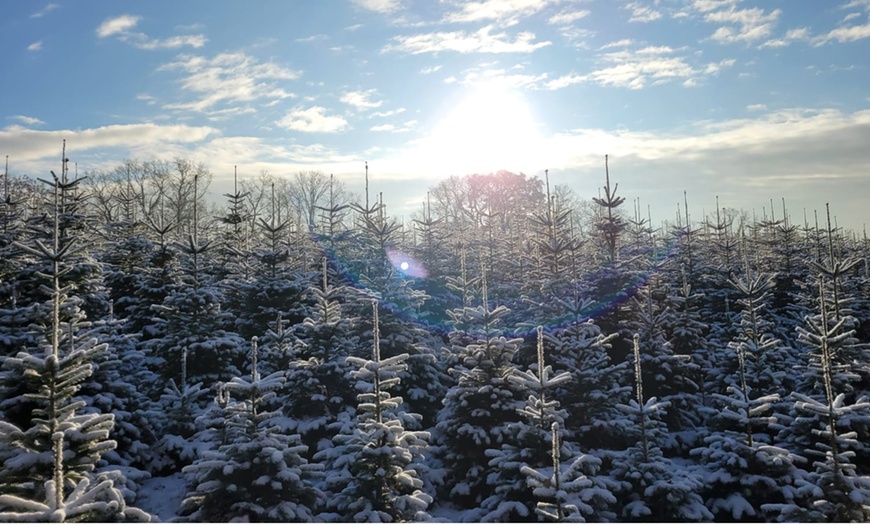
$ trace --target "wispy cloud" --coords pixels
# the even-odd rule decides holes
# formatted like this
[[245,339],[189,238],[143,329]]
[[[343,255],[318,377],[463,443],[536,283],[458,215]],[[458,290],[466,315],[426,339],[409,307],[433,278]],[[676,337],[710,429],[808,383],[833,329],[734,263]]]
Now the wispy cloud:
[[420,70],[420,74],[426,75],[431,74],[438,71],[442,68],[442,65],[436,65],[434,66],[427,66]]
[[42,50],[43,46],[43,42],[41,41],[36,41],[38,42],[34,42],[27,46],[27,50],[33,52],[39,51]]
[[480,70],[476,69],[466,71],[462,79],[457,81],[465,85],[479,86],[482,85],[499,89],[533,88],[539,85],[548,78],[548,73],[534,74],[530,74],[518,73],[502,69],[485,68]]
[[220,105],[249,103],[257,100],[272,101],[294,97],[295,95],[277,84],[276,81],[288,81],[298,79],[301,73],[273,63],[260,63],[257,59],[242,52],[219,54],[212,58],[182,54],[174,61],[159,67],[157,71],[180,71],[186,75],[181,80],[182,89],[199,96],[195,101],[170,104],[164,107],[171,109],[180,109],[204,112],[216,110]]
[[591,12],[588,10],[567,10],[552,16],[548,19],[548,23],[552,25],[567,25],[587,17]]
[[96,33],[99,38],[105,38],[114,35],[126,33],[137,25],[141,17],[130,15],[123,15],[111,18],[110,18],[103,21],[96,30]]
[[394,13],[402,8],[402,2],[399,0],[353,0],[354,4],[364,9],[384,14]]
[[623,50],[603,54],[600,59],[609,65],[586,74],[578,74],[574,73],[558,77],[546,83],[545,88],[552,90],[589,82],[605,86],[622,87],[632,89],[641,89],[651,83],[656,84],[682,79],[685,86],[697,85],[701,77],[718,73],[722,70],[731,66],[736,62],[732,59],[706,64],[702,67],[695,67],[690,64],[687,57],[677,55],[675,50],[666,46],[650,46],[637,50]]
[[375,117],[382,118],[394,116],[405,112],[407,108],[401,107],[394,110],[385,111],[377,112],[372,112],[369,117]]
[[136,99],[145,102],[149,105],[153,105],[157,102],[156,98],[148,94],[143,93],[136,96]]
[[403,52],[414,54],[435,53],[448,51],[462,53],[529,53],[552,44],[548,41],[535,41],[535,33],[525,31],[518,33],[512,41],[506,33],[502,32],[492,34],[493,26],[488,25],[472,33],[462,31],[425,33],[414,35],[393,36],[393,42],[385,47],[381,52]]
[[760,47],[763,48],[770,47],[775,48],[788,46],[797,41],[806,41],[810,40],[810,34],[808,28],[797,28],[788,30],[784,36],[780,38],[776,38],[765,41]]
[[55,3],[49,3],[42,9],[30,15],[30,18],[40,18],[46,15],[51,12],[56,10],[60,8],[60,5]]
[[[808,42],[816,47],[834,43],[844,44],[870,38],[870,23],[861,24],[848,26],[844,25],[833,29],[825,33],[813,36],[810,32],[808,28],[797,28],[789,30],[782,38],[775,38],[765,41],[760,47],[764,48],[769,47],[775,48],[786,47],[795,42]],[[851,19],[848,16],[843,22]]]
[[18,121],[26,125],[31,125],[29,126],[38,125],[44,125],[45,122],[37,118],[24,115],[17,115],[10,117],[10,118]]
[[106,38],[114,35],[120,40],[130,44],[137,48],[145,50],[174,49],[185,47],[202,48],[208,40],[204,35],[200,34],[174,36],[162,39],[148,37],[145,33],[132,31],[139,23],[142,17],[131,15],[122,15],[117,17],[106,19],[96,28],[96,33],[99,38]]
[[459,10],[448,13],[445,17],[445,22],[462,23],[488,21],[497,21],[504,25],[514,25],[522,19],[540,11],[550,4],[557,3],[552,0],[484,0],[480,1],[469,1],[455,2]]
[[604,50],[619,47],[625,47],[633,45],[634,41],[631,39],[622,39],[617,41],[611,42],[604,45],[599,48],[600,50]]
[[354,91],[345,93],[339,100],[344,103],[353,107],[359,110],[365,110],[377,108],[381,106],[383,102],[379,100],[371,100],[372,96],[376,95],[377,91],[374,89],[370,89],[365,91]]
[[633,22],[646,23],[661,19],[663,15],[658,11],[642,2],[636,1],[637,2],[632,2],[624,6],[624,8],[631,11],[631,15],[628,22]]
[[838,27],[825,34],[812,39],[814,45],[819,46],[833,42],[842,43],[846,43],[870,38],[870,23],[866,24],[844,27]]
[[738,3],[743,0],[694,0],[690,3],[692,8],[700,12],[705,13],[721,9],[725,7],[733,8]]
[[[695,2],[695,8],[705,13],[704,20],[709,23],[721,24],[709,38],[714,41],[727,44],[734,43],[752,43],[770,36],[782,12],[779,8],[769,12],[759,8],[736,9],[734,2],[716,2],[712,1]],[[718,9],[727,5],[728,9]]]
[[400,125],[388,124],[384,124],[372,126],[369,131],[376,132],[403,133],[409,132],[413,129],[417,122],[416,120],[410,120]]
[[329,35],[323,34],[316,34],[305,37],[296,38],[294,41],[298,43],[310,43],[327,40]]
[[277,122],[276,125],[286,129],[302,132],[313,133],[334,133],[349,129],[349,124],[342,116],[326,115],[327,109],[320,106],[313,106],[305,109],[299,108],[294,109]]
[[863,9],[870,12],[870,0],[851,0],[840,7],[843,9],[849,9],[858,8]]

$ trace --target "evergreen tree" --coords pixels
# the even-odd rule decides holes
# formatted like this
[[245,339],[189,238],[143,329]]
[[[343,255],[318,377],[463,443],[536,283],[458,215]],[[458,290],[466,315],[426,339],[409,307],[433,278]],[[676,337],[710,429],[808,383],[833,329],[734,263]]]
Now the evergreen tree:
[[612,476],[622,485],[616,495],[621,507],[619,518],[627,520],[672,521],[697,521],[712,520],[712,515],[707,509],[698,493],[703,484],[700,478],[677,465],[674,461],[664,456],[660,444],[667,436],[667,431],[662,419],[668,404],[651,397],[645,401],[641,354],[639,346],[639,335],[634,335],[634,355],[636,390],[636,400],[618,406],[627,417],[626,428],[636,439],[636,443],[620,455],[614,458]]
[[532,489],[536,501],[535,511],[541,520],[561,522],[586,522],[587,517],[595,521],[609,521],[616,520],[615,515],[607,509],[618,501],[607,487],[598,484],[589,478],[597,473],[601,464],[601,459],[580,453],[563,465],[562,460],[562,440],[560,435],[558,422],[553,422],[551,429],[552,436],[551,451],[551,469],[536,469],[526,465],[521,468],[522,473],[528,477],[528,484]]
[[537,329],[537,360],[536,367],[528,371],[515,370],[507,379],[516,386],[518,391],[528,392],[527,404],[518,411],[524,418],[513,424],[511,428],[514,438],[503,444],[500,449],[491,449],[486,452],[491,459],[489,465],[498,468],[493,478],[496,485],[493,495],[481,502],[481,509],[485,511],[480,521],[498,522],[526,520],[534,514],[536,501],[531,490],[526,484],[526,476],[521,471],[523,467],[542,468],[547,462],[551,451],[546,444],[549,439],[549,426],[563,424],[568,413],[559,408],[559,402],[552,397],[554,389],[570,380],[570,375],[564,371],[552,376],[552,367],[545,364],[543,329],[540,325]]
[[[42,343],[39,348],[3,358],[0,381],[6,394],[11,383],[22,381],[27,392],[16,398],[3,397],[5,417],[10,413],[9,405],[27,401],[32,409],[20,427],[4,421],[0,427],[0,455],[4,460],[0,481],[0,511],[8,518],[34,519],[50,517],[62,521],[69,516],[98,519],[123,518],[147,520],[147,514],[126,505],[119,488],[126,482],[120,469],[107,469],[99,475],[95,472],[102,465],[102,456],[118,445],[109,437],[114,424],[114,415],[83,411],[87,404],[76,397],[82,383],[93,373],[93,361],[107,348],[92,336],[76,338],[84,315],[80,308],[82,301],[71,294],[74,284],[62,284],[62,278],[73,269],[68,265],[82,248],[76,229],[68,226],[76,221],[77,202],[68,195],[75,192],[81,179],[68,180],[65,154],[60,178],[52,173],[53,202],[46,220],[53,225],[49,243],[35,238],[32,246],[19,242],[18,247],[40,260],[51,269],[41,275],[51,283],[42,287],[50,297],[50,315],[47,323],[40,327]],[[31,512],[15,516],[15,509]]]
[[848,375],[849,364],[838,363],[840,354],[854,345],[854,331],[846,328],[847,318],[829,319],[828,303],[825,299],[824,277],[819,276],[819,291],[820,315],[806,318],[807,328],[798,328],[800,340],[811,349],[810,373],[821,376],[824,395],[808,395],[794,392],[796,417],[793,431],[805,430],[804,442],[810,444],[803,452],[812,462],[815,469],[809,473],[807,481],[813,486],[808,502],[809,517],[814,519],[821,518],[838,521],[864,521],[870,518],[870,476],[857,470],[854,461],[857,452],[864,451],[864,445],[857,438],[856,428],[865,427],[870,421],[870,402],[865,395],[852,402],[847,402],[846,388],[835,381],[835,374]]
[[626,361],[613,364],[608,351],[617,334],[604,335],[592,318],[582,321],[576,321],[563,328],[555,329],[550,337],[554,345],[553,360],[556,367],[567,371],[571,375],[571,380],[557,388],[555,392],[564,408],[572,415],[564,422],[563,431],[583,449],[601,448],[622,449],[627,443],[621,422],[623,415],[617,408],[618,404],[627,402],[631,394],[631,387],[625,383],[630,367]]
[[[698,366],[692,362],[691,355],[683,355],[675,354],[665,332],[666,313],[665,304],[653,299],[653,293],[658,294],[654,281],[648,288],[640,291],[631,301],[634,319],[626,321],[627,327],[637,332],[642,349],[640,356],[644,378],[644,388],[650,395],[669,405],[671,409],[662,413],[671,435],[684,430],[690,430],[696,427],[701,420],[695,393],[700,389],[693,379],[701,374]],[[670,448],[674,447],[675,443],[661,442],[660,444]]]
[[716,413],[709,424],[710,434],[704,440],[706,445],[692,450],[692,455],[701,458],[703,467],[708,471],[706,487],[707,506],[718,520],[748,520],[790,518],[801,497],[795,485],[803,476],[795,465],[803,462],[802,458],[775,444],[770,436],[783,429],[773,411],[781,401],[780,392],[781,380],[774,380],[785,375],[783,360],[775,358],[781,344],[765,329],[767,325],[762,319],[767,291],[772,287],[773,277],[762,274],[752,278],[747,274],[744,278],[734,280],[733,284],[741,293],[740,335],[728,345],[734,354],[736,365],[732,378],[722,380],[727,384],[727,393],[712,393]]
[[334,437],[336,447],[319,453],[316,457],[330,465],[324,487],[330,494],[329,505],[334,514],[326,516],[359,522],[388,522],[427,519],[426,509],[432,501],[432,497],[422,491],[423,483],[419,474],[420,462],[427,447],[428,432],[405,430],[408,423],[421,416],[398,409],[402,402],[401,397],[393,397],[389,390],[398,384],[408,355],[404,354],[382,359],[380,353],[380,336],[378,332],[378,306],[375,300],[372,305],[373,311],[374,338],[372,360],[349,356],[347,362],[359,368],[350,374],[357,382],[359,404],[355,425]]
[[308,463],[303,456],[307,450],[298,435],[285,433],[275,422],[281,413],[271,405],[286,381],[280,371],[261,378],[258,372],[256,337],[252,345],[250,379],[236,377],[221,386],[225,392],[223,434],[216,450],[205,451],[194,463],[184,468],[194,487],[187,495],[182,505],[182,510],[190,521],[230,521],[237,520],[287,522],[310,522],[315,517],[314,509],[320,495],[312,485],[318,476],[319,466]]
[[295,339],[293,347],[293,357],[286,372],[287,384],[285,399],[286,430],[302,435],[303,442],[309,447],[309,459],[316,451],[332,446],[332,437],[353,420],[355,413],[353,402],[355,395],[350,374],[352,370],[345,359],[350,356],[357,356],[360,350],[359,339],[353,330],[359,322],[358,317],[347,316],[343,313],[341,302],[349,300],[350,291],[345,286],[335,286],[330,283],[327,262],[325,257],[322,261],[322,278],[321,287],[312,286],[309,291],[315,298],[315,312],[295,328]]
[[[439,459],[446,469],[444,492],[456,506],[464,510],[479,508],[481,502],[494,495],[496,486],[490,483],[490,476],[497,471],[491,464],[486,450],[499,448],[513,437],[512,424],[519,420],[518,409],[523,406],[518,392],[508,379],[515,369],[512,360],[522,339],[508,339],[499,335],[494,325],[510,311],[502,305],[490,310],[484,273],[482,286],[483,304],[477,307],[467,307],[449,312],[458,329],[449,334],[452,345],[451,352],[458,362],[449,371],[458,381],[448,391],[436,425]],[[468,333],[458,330],[463,328],[470,329]]]

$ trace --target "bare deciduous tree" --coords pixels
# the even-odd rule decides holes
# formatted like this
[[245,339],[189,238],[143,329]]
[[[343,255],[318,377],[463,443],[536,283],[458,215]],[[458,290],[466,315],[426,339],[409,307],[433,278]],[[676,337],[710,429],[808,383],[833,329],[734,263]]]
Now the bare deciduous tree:
[[335,181],[329,176],[320,171],[310,171],[298,171],[288,183],[288,193],[292,204],[296,210],[307,222],[309,231],[316,231],[317,225],[318,207],[324,207],[330,205],[330,187],[332,186],[332,195],[333,205],[347,202],[349,197],[343,182]]

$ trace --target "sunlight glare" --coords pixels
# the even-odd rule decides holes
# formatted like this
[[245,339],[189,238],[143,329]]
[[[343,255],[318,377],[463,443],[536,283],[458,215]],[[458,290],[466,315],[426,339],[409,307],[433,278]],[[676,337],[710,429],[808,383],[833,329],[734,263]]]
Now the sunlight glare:
[[496,85],[480,85],[445,115],[434,128],[424,148],[429,161],[444,174],[465,174],[477,172],[493,172],[504,169],[516,172],[534,172],[545,167],[546,156],[543,150],[543,141],[538,129],[539,124],[522,94]]

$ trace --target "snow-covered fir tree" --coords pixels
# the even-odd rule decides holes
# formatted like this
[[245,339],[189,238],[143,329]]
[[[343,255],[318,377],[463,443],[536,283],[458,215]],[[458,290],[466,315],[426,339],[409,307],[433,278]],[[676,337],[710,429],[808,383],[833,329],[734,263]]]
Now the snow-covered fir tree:
[[[639,291],[631,301],[632,318],[624,323],[638,334],[644,389],[650,397],[654,397],[669,405],[670,409],[660,413],[667,424],[670,434],[674,436],[681,431],[691,432],[700,422],[695,393],[699,390],[697,383],[692,379],[700,375],[698,366],[692,362],[692,356],[676,354],[665,333],[666,305],[652,297],[658,292],[655,277],[648,287]],[[677,444],[663,441],[659,445],[671,447]],[[632,353],[629,357],[636,358],[638,354]]]
[[284,408],[286,429],[291,432],[301,434],[304,443],[309,447],[309,459],[318,451],[332,446],[332,438],[346,425],[351,424],[356,412],[354,403],[355,393],[351,376],[352,366],[347,363],[347,357],[362,354],[358,336],[354,332],[360,318],[346,315],[341,305],[353,299],[351,289],[331,284],[328,261],[323,257],[320,286],[312,286],[309,290],[315,301],[315,307],[312,315],[296,326],[292,351],[292,358],[286,371],[287,383]]
[[[105,467],[101,457],[118,445],[110,436],[114,423],[114,414],[86,411],[87,403],[77,397],[82,384],[93,374],[94,362],[107,347],[92,336],[80,336],[79,329],[85,326],[81,298],[71,294],[76,286],[61,281],[72,269],[69,265],[83,248],[81,239],[69,225],[77,220],[77,200],[71,197],[80,182],[78,178],[70,180],[67,175],[67,161],[64,157],[61,174],[46,182],[54,191],[45,222],[52,224],[50,241],[34,240],[32,244],[18,243],[19,247],[51,269],[40,274],[46,281],[42,288],[49,296],[48,321],[41,326],[34,326],[41,342],[38,347],[24,348],[14,356],[3,356],[2,361],[3,410],[5,419],[18,407],[19,425],[3,421],[0,425],[0,456],[4,459],[0,476],[0,518],[11,520],[122,519],[149,520],[146,513],[127,505],[121,490],[126,482],[121,470]],[[11,385],[19,382],[25,389],[20,396],[6,397]]]
[[559,401],[552,396],[556,387],[570,380],[568,372],[553,373],[552,367],[545,363],[543,328],[539,326],[537,330],[537,361],[534,369],[526,371],[516,369],[507,379],[517,386],[517,390],[528,394],[525,406],[518,411],[524,418],[512,424],[511,429],[514,436],[499,449],[491,449],[486,452],[491,459],[489,464],[496,467],[496,473],[491,476],[496,485],[494,494],[481,502],[481,521],[496,522],[526,520],[534,513],[536,502],[531,489],[527,486],[526,477],[521,471],[523,467],[542,468],[551,454],[548,443],[549,427],[553,424],[563,423],[567,415],[566,411],[559,408]]
[[621,485],[615,494],[619,503],[618,519],[634,521],[704,521],[712,519],[712,515],[705,506],[699,492],[703,485],[703,479],[664,456],[660,443],[667,437],[667,429],[662,419],[668,407],[668,403],[659,401],[654,397],[645,398],[641,354],[639,346],[639,335],[634,336],[635,399],[619,406],[625,417],[625,428],[636,440],[636,444],[614,457],[611,474]]
[[[806,318],[806,328],[798,327],[800,341],[811,350],[808,374],[821,377],[822,392],[793,393],[795,418],[790,434],[804,437],[795,440],[805,446],[800,452],[811,461],[812,468],[808,472],[805,486],[808,492],[806,518],[839,521],[864,521],[870,518],[870,475],[858,469],[862,459],[866,458],[865,444],[859,440],[855,429],[866,427],[870,420],[870,400],[865,394],[850,402],[849,386],[843,384],[842,379],[852,376],[850,363],[843,363],[841,353],[855,349],[854,330],[847,329],[847,317],[837,318],[837,311],[829,311],[824,276],[819,275],[819,294],[820,314]],[[835,380],[835,375],[841,375],[841,381]]]
[[256,337],[252,342],[250,378],[236,377],[218,387],[225,396],[220,400],[224,420],[218,421],[219,427],[209,428],[221,434],[214,440],[217,449],[205,450],[195,462],[184,468],[192,487],[182,504],[182,511],[189,521],[230,521],[242,519],[249,521],[311,522],[316,514],[316,506],[323,497],[313,485],[320,474],[320,466],[310,463],[304,458],[307,448],[302,444],[298,434],[288,434],[275,423],[281,412],[275,402],[279,390],[285,385],[284,373],[276,372],[264,377],[258,373]]
[[423,491],[424,483],[420,477],[423,455],[428,446],[429,433],[406,430],[407,426],[419,420],[420,416],[400,409],[402,398],[393,396],[389,391],[400,383],[400,374],[405,368],[408,355],[402,354],[382,359],[380,352],[380,342],[377,301],[373,301],[373,351],[371,359],[348,356],[348,362],[358,368],[350,374],[357,382],[359,404],[355,423],[334,437],[335,446],[314,456],[327,465],[327,475],[323,484],[328,496],[328,513],[322,515],[329,520],[364,522],[391,522],[428,519],[426,510],[433,498]]
[[499,334],[495,324],[510,311],[504,305],[490,309],[484,272],[482,282],[482,305],[449,311],[457,329],[448,335],[453,343],[450,351],[458,362],[449,371],[456,379],[456,384],[449,389],[435,427],[438,456],[445,470],[443,492],[458,508],[466,510],[478,508],[480,504],[494,494],[497,486],[491,483],[491,476],[498,469],[491,465],[487,450],[498,450],[513,438],[512,424],[519,420],[519,410],[524,405],[519,391],[508,379],[516,368],[511,361],[522,339],[508,339]]
[[591,521],[608,521],[615,520],[615,514],[608,508],[615,505],[617,500],[607,486],[597,483],[588,477],[597,475],[602,460],[592,456],[578,453],[563,464],[562,451],[563,443],[558,422],[553,422],[551,429],[551,467],[535,469],[529,466],[522,466],[521,471],[527,478],[528,485],[532,488],[536,502],[535,511],[540,520],[562,522],[586,522],[587,517]]
[[775,357],[781,353],[780,342],[769,333],[762,318],[767,292],[772,284],[772,276],[761,274],[753,278],[748,274],[732,283],[742,296],[739,303],[742,307],[739,336],[727,346],[733,354],[734,370],[731,377],[721,377],[722,384],[709,384],[717,391],[726,388],[724,393],[712,393],[711,397],[715,415],[708,424],[709,435],[704,440],[705,445],[691,450],[692,455],[702,459],[700,466],[705,472],[706,484],[704,492],[708,507],[716,519],[742,521],[789,519],[801,498],[795,485],[804,476],[797,466],[805,461],[786,448],[777,446],[773,438],[783,427],[775,415],[775,409],[781,402],[781,380],[775,379],[787,375],[784,359]]

